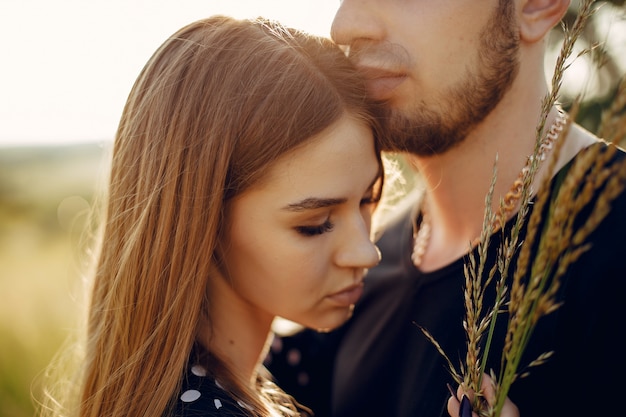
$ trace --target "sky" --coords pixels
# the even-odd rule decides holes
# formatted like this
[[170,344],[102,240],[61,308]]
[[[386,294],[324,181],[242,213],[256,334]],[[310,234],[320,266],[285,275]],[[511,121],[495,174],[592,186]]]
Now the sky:
[[0,146],[41,145],[96,141],[112,141],[126,98],[140,70],[154,51],[169,35],[188,23],[215,14],[224,14],[240,18],[263,16],[320,35],[328,36],[333,17],[340,0],[0,0]]
[[[0,146],[59,144],[90,141],[112,141],[127,95],[140,70],[157,47],[177,29],[195,20],[215,14],[225,14],[240,18],[262,16],[320,35],[328,36],[332,20],[340,1],[336,0],[0,0]],[[609,13],[610,18],[601,25],[614,34],[606,39],[618,46],[619,55],[626,57],[626,16],[615,17]],[[598,90],[592,84],[590,90]]]

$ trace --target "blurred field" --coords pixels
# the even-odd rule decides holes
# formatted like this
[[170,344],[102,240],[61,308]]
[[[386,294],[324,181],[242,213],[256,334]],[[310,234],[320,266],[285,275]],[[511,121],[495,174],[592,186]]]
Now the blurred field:
[[0,417],[22,417],[34,415],[34,406],[31,399],[31,390],[37,390],[36,380],[66,338],[76,326],[80,306],[76,297],[82,289],[76,262],[77,239],[81,216],[91,203],[98,183],[103,176],[106,165],[104,161],[105,149],[99,144],[81,144],[71,146],[49,147],[0,148],[0,413]]

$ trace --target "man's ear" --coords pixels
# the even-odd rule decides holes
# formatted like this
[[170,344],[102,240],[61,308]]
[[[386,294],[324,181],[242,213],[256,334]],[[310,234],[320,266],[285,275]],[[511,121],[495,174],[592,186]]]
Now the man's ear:
[[532,43],[541,40],[563,17],[566,13],[571,0],[521,0],[520,19],[520,34],[522,41]]

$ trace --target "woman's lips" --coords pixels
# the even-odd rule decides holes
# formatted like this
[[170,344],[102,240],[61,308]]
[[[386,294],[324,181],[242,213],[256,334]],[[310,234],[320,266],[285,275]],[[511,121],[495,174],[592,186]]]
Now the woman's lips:
[[348,307],[354,304],[359,300],[362,295],[363,291],[363,283],[361,283],[348,287],[327,297],[336,304],[343,307]]

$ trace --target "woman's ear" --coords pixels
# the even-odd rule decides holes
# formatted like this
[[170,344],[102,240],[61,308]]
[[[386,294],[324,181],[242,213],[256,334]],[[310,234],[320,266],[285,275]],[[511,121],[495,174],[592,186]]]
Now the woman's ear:
[[566,13],[571,0],[524,0],[519,3],[521,3],[520,16],[521,21],[520,30],[520,34],[522,41],[533,43],[541,40],[563,17]]

